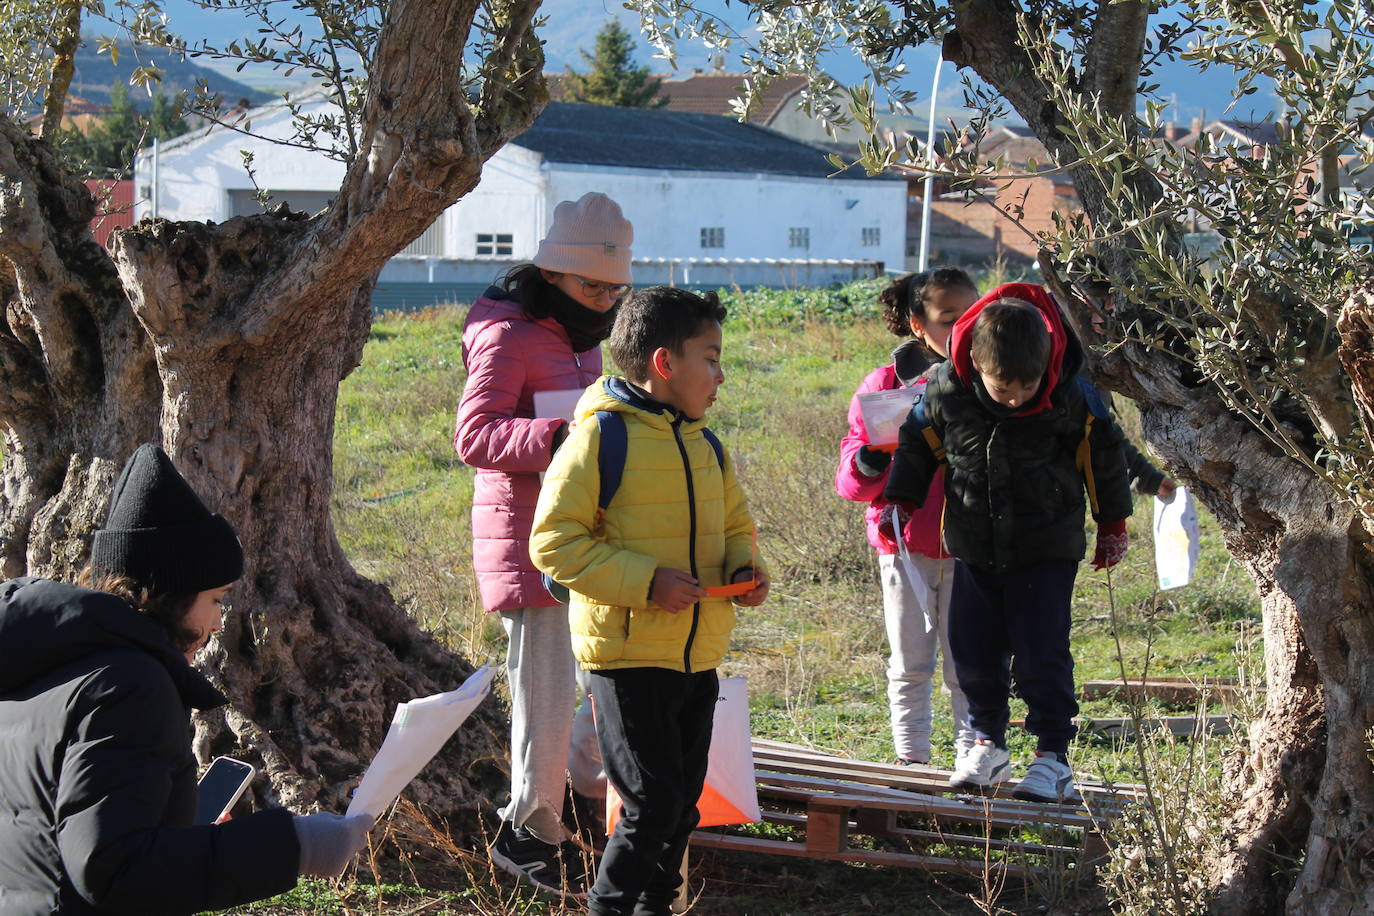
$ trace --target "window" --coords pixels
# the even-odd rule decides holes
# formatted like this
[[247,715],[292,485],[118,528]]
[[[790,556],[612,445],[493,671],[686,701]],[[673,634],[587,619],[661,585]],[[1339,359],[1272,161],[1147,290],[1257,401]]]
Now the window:
[[867,227],[861,229],[861,244],[866,247],[875,247],[880,245],[880,227]]
[[485,255],[508,256],[513,255],[513,234],[501,234],[479,233],[476,237],[476,244],[475,253],[479,256]]
[[788,229],[788,244],[789,248],[794,248],[809,249],[809,242],[810,238],[809,227],[793,227]]
[[723,248],[725,243],[725,231],[723,227],[702,227],[700,236],[702,248]]

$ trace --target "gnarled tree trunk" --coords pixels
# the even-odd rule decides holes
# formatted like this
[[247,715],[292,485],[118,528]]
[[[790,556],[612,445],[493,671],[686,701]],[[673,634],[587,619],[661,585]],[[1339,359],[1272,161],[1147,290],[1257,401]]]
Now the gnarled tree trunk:
[[[1374,559],[1371,533],[1358,522],[1350,501],[1275,447],[1257,428],[1230,412],[1212,386],[1185,384],[1179,362],[1166,352],[1125,345],[1097,367],[1101,380],[1138,401],[1147,442],[1218,518],[1232,556],[1254,576],[1263,606],[1267,691],[1264,715],[1253,725],[1228,775],[1243,801],[1230,822],[1233,853],[1215,867],[1218,914],[1374,914],[1374,780],[1367,733],[1374,724]],[[1148,8],[1136,2],[1099,4],[1093,36],[1077,86],[1049,88],[1037,76],[1017,31],[1018,5],[1008,0],[959,0],[955,5],[955,29],[945,40],[944,57],[974,70],[1010,102],[1060,163],[1073,162],[1078,153],[1059,129],[1063,119],[1052,100],[1073,91],[1129,124],[1133,120]],[[1374,363],[1369,356],[1373,319],[1368,298],[1356,297],[1344,310],[1341,359],[1354,384],[1366,431],[1374,427]],[[1108,189],[1094,172],[1084,167],[1071,172],[1086,214],[1099,226],[1116,226]],[[1160,195],[1151,178],[1137,172],[1126,177],[1143,210]]]
[[[534,120],[547,98],[532,21],[539,0],[393,0],[377,51],[361,121],[361,148],[330,211],[311,220],[283,209],[218,225],[153,221],[118,234],[108,254],[93,242],[88,226],[95,205],[81,181],[64,172],[48,145],[0,119],[0,289],[7,319],[0,329],[0,422],[5,434],[0,550],[3,573],[72,576],[83,563],[90,533],[102,521],[110,484],[126,456],[142,441],[160,441],[199,493],[232,522],[245,548],[247,571],[230,596],[234,609],[205,669],[231,699],[227,709],[197,721],[197,750],[203,757],[236,747],[257,759],[271,778],[269,795],[294,807],[339,807],[379,743],[396,702],[455,687],[472,668],[419,630],[386,590],[355,572],[339,547],[330,518],[333,426],[338,385],[358,364],[370,325],[370,293],[380,267],[478,182],[484,161]],[[411,798],[447,814],[463,814],[501,785],[493,761],[503,757],[499,710],[489,703],[412,788]],[[474,63],[459,67],[479,6],[488,5],[501,30],[487,46],[480,96],[470,96]]]

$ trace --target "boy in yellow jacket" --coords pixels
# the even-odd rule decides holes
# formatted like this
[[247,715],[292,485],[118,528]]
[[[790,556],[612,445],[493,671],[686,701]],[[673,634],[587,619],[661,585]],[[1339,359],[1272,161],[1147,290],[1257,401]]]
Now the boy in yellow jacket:
[[[717,692],[716,668],[724,657],[735,620],[729,585],[739,585],[732,602],[755,607],[766,599],[769,583],[753,552],[753,524],[731,463],[702,420],[724,379],[721,367],[723,307],[712,292],[704,297],[679,289],[652,287],[634,292],[622,305],[608,344],[625,377],[601,377],[579,401],[576,423],[550,464],[536,508],[530,545],[533,563],[571,591],[570,623],[574,654],[590,675],[599,742],[608,779],[622,797],[622,815],[608,843],[587,901],[591,914],[666,915],[681,881],[679,870],[690,833],[698,821],[696,802],[704,784]],[[609,504],[600,505],[607,414],[625,429],[623,472]]]

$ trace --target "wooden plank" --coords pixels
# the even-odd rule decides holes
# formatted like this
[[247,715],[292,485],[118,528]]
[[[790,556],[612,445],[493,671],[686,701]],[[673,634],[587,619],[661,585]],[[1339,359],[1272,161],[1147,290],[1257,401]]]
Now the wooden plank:
[[[777,855],[892,866],[921,868],[926,870],[981,875],[986,870],[982,858],[966,860],[888,851],[853,849],[816,854],[802,844],[772,839],[696,831],[691,836],[691,844],[699,847]],[[1038,870],[1007,862],[995,861],[990,866],[991,871],[1013,878],[1030,879]]]
[[[873,784],[893,786],[910,790],[946,794],[954,792],[947,783],[951,772],[928,766],[906,766],[836,757],[794,746],[756,738],[753,742],[756,769],[811,774]],[[1137,800],[1143,787],[1130,784],[1109,786],[1093,780],[1080,780],[1075,783],[1085,798],[1093,799],[1108,798],[1113,802]],[[998,787],[994,794],[1000,797],[1009,797],[1016,783],[1007,783]]]
[[1083,683],[1080,694],[1085,700],[1111,696],[1148,697],[1175,704],[1196,705],[1205,694],[1212,702],[1231,703],[1239,697],[1240,686],[1235,678],[1204,677],[1192,678],[1153,677],[1142,679],[1089,680]]
[[[870,774],[858,773],[852,774],[840,767],[826,765],[797,763],[773,770],[770,764],[756,764],[756,768],[765,770],[756,774],[759,783],[792,787],[805,786],[850,794],[868,794],[898,798],[916,793],[935,796],[944,796],[953,793],[946,781],[934,784],[927,780],[913,777],[886,779]],[[1084,793],[1082,805],[1052,806],[1070,808],[1086,819],[1113,815],[1133,799],[1102,794]],[[1011,791],[1017,783],[1010,782],[998,786],[990,797],[1011,801]],[[1016,801],[1013,804],[1039,804]]]
[[[1078,847],[1033,843],[986,834],[974,835],[897,827],[891,824],[895,819],[895,812],[859,808],[850,829],[853,834],[926,843],[938,843],[955,846],[965,846],[971,849],[989,849],[1027,853],[1078,857],[1081,851]],[[761,815],[764,822],[801,830],[806,828],[806,815],[768,810],[764,810]],[[884,822],[882,834],[863,829],[860,817],[865,813],[881,815]],[[1096,840],[1097,834],[1090,834]]]

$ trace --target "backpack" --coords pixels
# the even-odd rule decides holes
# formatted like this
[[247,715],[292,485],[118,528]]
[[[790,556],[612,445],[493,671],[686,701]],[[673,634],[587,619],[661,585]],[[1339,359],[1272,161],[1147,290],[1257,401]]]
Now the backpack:
[[[628,434],[623,415],[618,411],[599,410],[594,413],[600,430],[598,465],[600,482],[597,515],[598,523],[620,486],[627,457]],[[541,581],[548,593],[562,604],[567,604],[571,598],[569,588],[556,581],[546,573],[541,573]],[[703,427],[701,432],[712,448],[723,473],[724,467],[724,451],[721,442],[709,428]]]
[[[1099,509],[1095,478],[1092,468],[1090,436],[1095,419],[1108,419],[1110,415],[1102,396],[1092,384],[1081,376],[1074,377],[1082,393],[1088,409],[1082,438],[1078,444],[1075,456],[1075,465],[1084,478],[1092,512],[1095,516]],[[916,398],[910,411],[938,463],[946,463],[946,454],[941,438],[931,425],[926,412],[925,394],[923,390]]]

